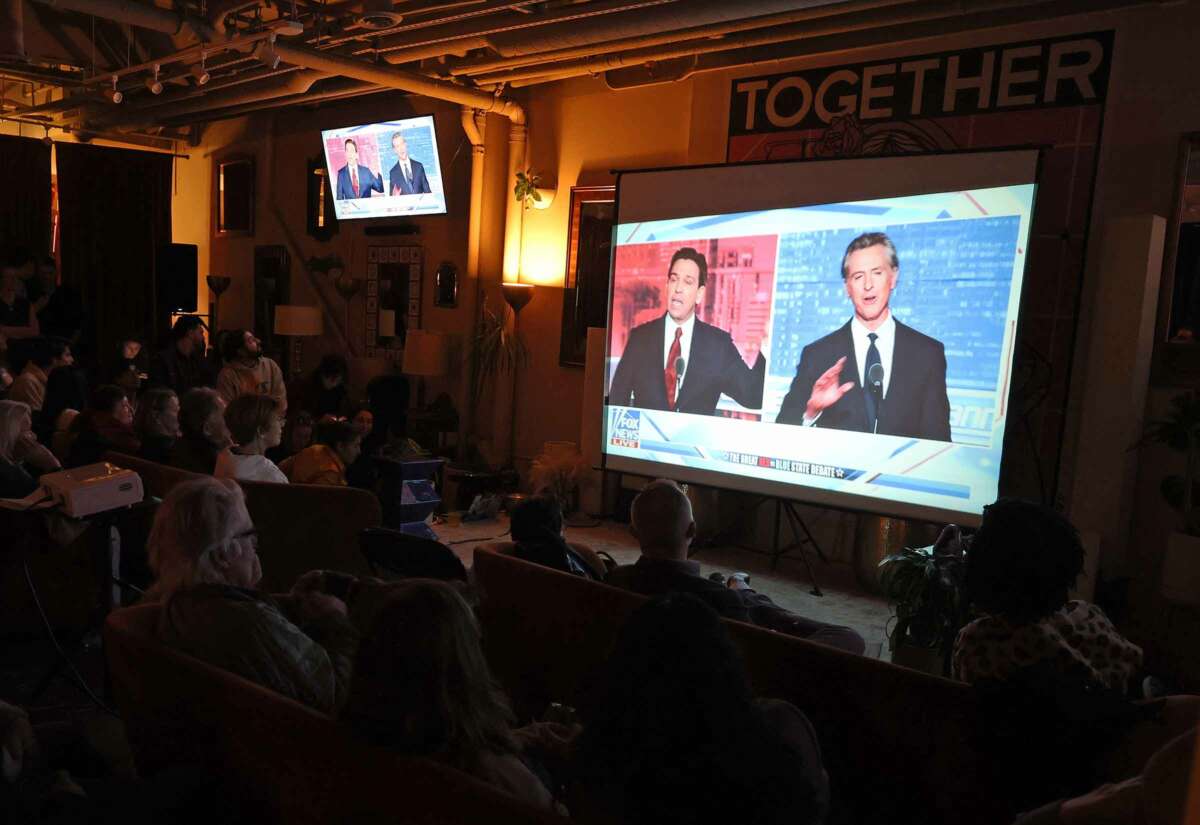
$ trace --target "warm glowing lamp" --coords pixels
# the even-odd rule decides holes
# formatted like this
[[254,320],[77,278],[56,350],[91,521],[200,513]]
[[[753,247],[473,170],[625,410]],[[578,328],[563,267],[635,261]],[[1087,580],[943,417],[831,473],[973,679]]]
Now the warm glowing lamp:
[[[531,301],[535,289],[534,285],[515,282],[501,283],[501,287],[505,300],[512,309],[514,314],[514,323],[513,332],[514,336],[519,337],[519,312]],[[513,377],[511,407],[509,448],[510,464],[515,464],[515,446],[517,413],[519,361],[513,365]]]
[[323,315],[318,307],[298,305],[277,305],[275,309],[274,334],[282,336],[290,336],[293,340],[291,358],[291,373],[293,377],[300,374],[302,360],[302,342],[304,337],[315,337],[323,334]]
[[506,302],[514,310],[514,315],[518,315],[522,308],[527,305],[533,296],[535,288],[533,284],[512,282],[500,284]]

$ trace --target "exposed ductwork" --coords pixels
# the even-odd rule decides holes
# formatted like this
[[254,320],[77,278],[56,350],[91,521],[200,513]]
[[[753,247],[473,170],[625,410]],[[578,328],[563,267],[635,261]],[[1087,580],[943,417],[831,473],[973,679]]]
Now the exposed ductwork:
[[131,0],[32,0],[54,8],[82,13],[171,35],[180,34],[186,26],[202,39],[209,42],[220,39],[220,35],[205,21],[184,16],[152,5]]
[[515,124],[525,123],[525,110],[516,103],[490,93],[439,80],[394,67],[368,63],[356,59],[277,42],[275,48],[281,59],[287,62],[329,74],[334,74],[476,108],[484,111],[500,114]]
[[131,116],[121,111],[120,122],[124,125],[132,125],[142,127],[208,111],[256,103],[274,99],[302,95],[310,91],[313,85],[329,76],[318,71],[305,70],[290,73],[251,87],[232,92],[208,95],[161,106],[148,106],[135,111]]

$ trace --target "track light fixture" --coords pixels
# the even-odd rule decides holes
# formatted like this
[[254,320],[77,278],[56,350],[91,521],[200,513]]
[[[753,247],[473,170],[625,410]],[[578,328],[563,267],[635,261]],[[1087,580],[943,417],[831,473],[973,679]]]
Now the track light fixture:
[[197,66],[192,67],[190,72],[198,85],[202,86],[208,83],[210,79],[210,75],[205,66],[206,55],[202,52],[201,61]]
[[275,70],[278,66],[281,59],[276,50],[275,45],[275,35],[273,32],[267,39],[259,42],[254,51],[254,57],[270,69]]
[[157,63],[154,67],[153,75],[145,78],[144,82],[146,87],[152,94],[157,95],[161,94],[163,90],[163,85],[159,78],[160,74],[160,67]]
[[115,104],[120,104],[123,99],[123,93],[117,89],[118,79],[117,75],[113,75],[111,79],[111,88],[102,89],[102,93],[109,102]]

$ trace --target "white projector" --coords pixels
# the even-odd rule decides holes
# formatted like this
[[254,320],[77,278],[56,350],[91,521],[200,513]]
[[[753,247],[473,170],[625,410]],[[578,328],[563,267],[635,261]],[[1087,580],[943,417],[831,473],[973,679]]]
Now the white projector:
[[41,476],[40,483],[45,493],[67,515],[74,518],[80,518],[107,511],[140,503],[144,496],[142,481],[138,473],[103,462]]

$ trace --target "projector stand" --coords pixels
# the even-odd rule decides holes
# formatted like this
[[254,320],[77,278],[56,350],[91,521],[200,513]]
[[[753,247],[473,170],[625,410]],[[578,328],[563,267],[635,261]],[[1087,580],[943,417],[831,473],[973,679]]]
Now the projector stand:
[[[780,558],[793,549],[797,550],[813,583],[812,594],[819,597],[823,595],[804,545],[810,544],[822,562],[828,564],[828,560],[818,543],[797,511],[793,501],[776,498],[773,499],[775,506],[773,541],[771,556],[771,569],[776,570]],[[781,512],[786,515],[795,541],[780,548],[780,532]]]

